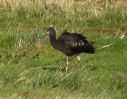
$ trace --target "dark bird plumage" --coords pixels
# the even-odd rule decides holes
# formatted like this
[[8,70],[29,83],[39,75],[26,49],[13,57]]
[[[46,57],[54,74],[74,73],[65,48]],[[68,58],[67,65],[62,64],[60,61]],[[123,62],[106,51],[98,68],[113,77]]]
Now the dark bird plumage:
[[54,28],[53,27],[49,27],[47,30],[49,34],[50,39],[50,43],[52,46],[54,48],[59,51],[60,51],[67,56],[73,56],[77,55],[81,53],[88,53],[93,54],[95,51],[94,46],[93,48],[92,43],[87,41],[86,37],[80,34],[76,33],[69,33],[67,30],[63,31],[63,32],[56,40],[56,32]]

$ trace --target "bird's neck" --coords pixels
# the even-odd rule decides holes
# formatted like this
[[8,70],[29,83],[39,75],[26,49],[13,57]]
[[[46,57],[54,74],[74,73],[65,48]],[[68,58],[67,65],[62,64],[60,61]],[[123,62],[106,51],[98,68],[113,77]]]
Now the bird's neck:
[[54,48],[56,41],[56,35],[50,35],[50,43]]

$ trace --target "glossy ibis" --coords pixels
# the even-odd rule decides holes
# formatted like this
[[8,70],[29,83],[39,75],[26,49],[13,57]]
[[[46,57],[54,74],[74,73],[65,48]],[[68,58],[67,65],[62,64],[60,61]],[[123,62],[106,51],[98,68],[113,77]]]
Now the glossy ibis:
[[[85,36],[82,35],[78,33],[69,33],[67,30],[63,31],[63,32],[56,40],[56,32],[54,28],[53,27],[49,27],[47,30],[49,35],[50,40],[50,44],[51,44],[53,48],[59,51],[60,51],[67,56],[67,65],[65,69],[66,69],[67,72],[68,66],[68,58],[72,56],[77,56],[81,53],[86,53],[93,54],[95,51],[94,47],[91,45],[93,45],[92,42],[88,42]],[[78,59],[80,59],[79,56]]]

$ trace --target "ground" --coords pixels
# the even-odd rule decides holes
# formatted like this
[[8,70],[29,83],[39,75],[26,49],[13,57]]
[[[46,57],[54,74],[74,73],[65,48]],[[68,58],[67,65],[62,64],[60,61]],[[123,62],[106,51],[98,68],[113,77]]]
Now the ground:
[[[10,9],[1,7],[0,12],[1,13],[0,18],[0,99],[10,99],[14,98],[19,99],[29,98],[36,99],[126,99],[127,95],[127,60],[127,40],[126,36],[127,28],[127,14],[120,9],[105,9],[101,15],[91,12],[75,10],[73,13],[64,11],[63,9],[59,8],[48,9],[41,12],[36,13],[34,12],[30,13],[23,10],[19,10],[14,12]],[[81,60],[74,59],[70,61],[68,73],[64,71],[63,68],[66,64],[66,57],[61,53],[52,48],[49,42],[49,37],[45,36],[46,30],[52,24],[57,30],[57,37],[61,34],[64,29],[66,29],[71,32],[78,32],[87,37],[87,39],[91,41],[95,41],[94,47],[97,48],[107,45],[112,44],[111,46],[103,49],[97,50],[95,54],[80,54]]]

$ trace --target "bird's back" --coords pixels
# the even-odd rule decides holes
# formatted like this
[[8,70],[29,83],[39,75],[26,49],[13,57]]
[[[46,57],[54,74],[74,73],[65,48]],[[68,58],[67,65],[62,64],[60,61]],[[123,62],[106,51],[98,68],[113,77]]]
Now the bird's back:
[[68,43],[66,42],[70,43],[74,43],[80,41],[87,42],[86,37],[81,35],[82,34],[75,33],[63,32],[62,35],[56,40],[59,42]]

